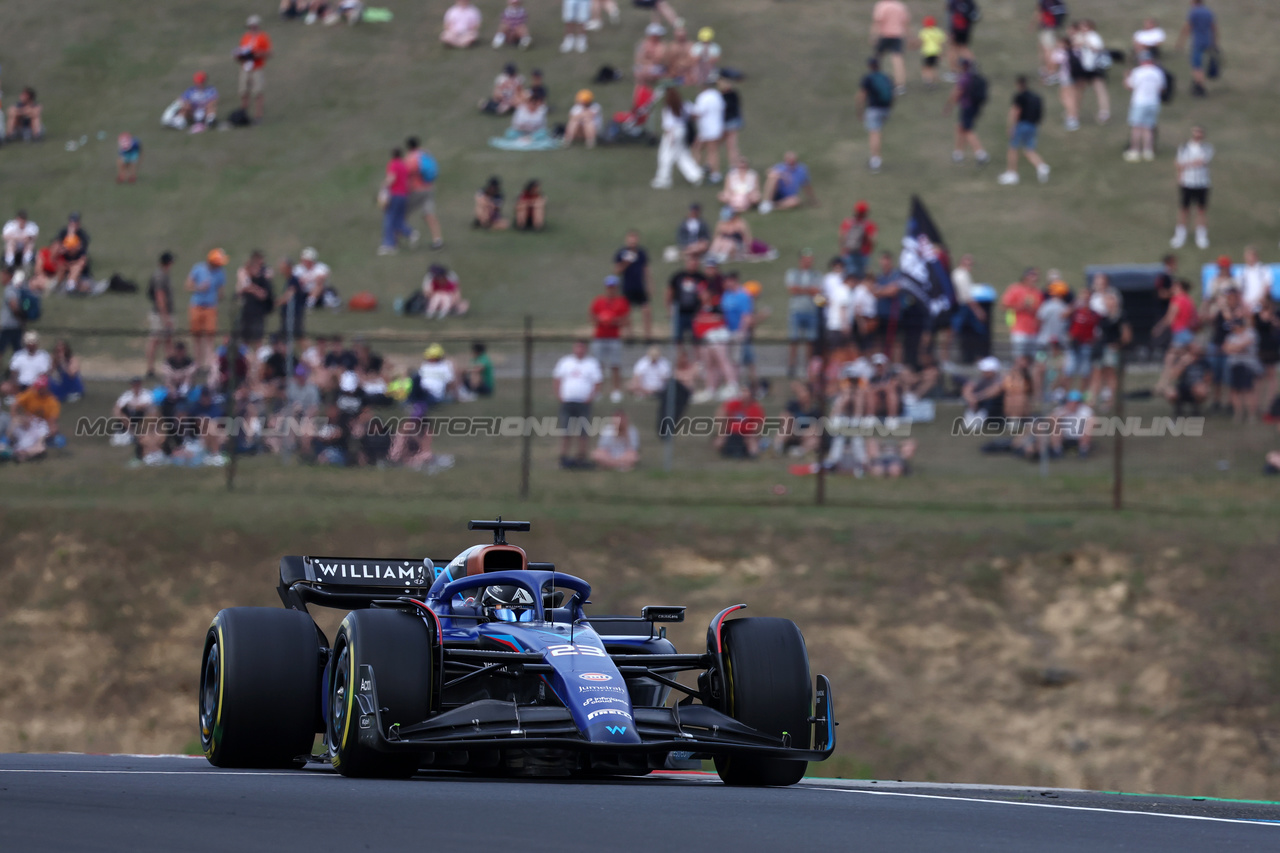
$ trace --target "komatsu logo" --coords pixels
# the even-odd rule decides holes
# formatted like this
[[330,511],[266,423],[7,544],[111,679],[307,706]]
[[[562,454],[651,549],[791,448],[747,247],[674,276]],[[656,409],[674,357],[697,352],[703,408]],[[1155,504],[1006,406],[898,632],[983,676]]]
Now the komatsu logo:
[[410,564],[397,565],[370,563],[327,563],[316,561],[317,578],[321,580],[329,578],[406,581],[413,583],[420,583],[425,581],[422,567]]

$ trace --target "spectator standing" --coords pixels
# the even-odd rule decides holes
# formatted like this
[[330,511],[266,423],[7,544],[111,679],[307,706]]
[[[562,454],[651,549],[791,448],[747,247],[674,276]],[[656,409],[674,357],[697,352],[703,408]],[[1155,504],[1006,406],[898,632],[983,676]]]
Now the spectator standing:
[[812,184],[807,166],[800,162],[795,152],[789,151],[784,154],[782,161],[771,168],[767,174],[761,202],[758,207],[759,213],[766,214],[775,209],[784,210],[796,208],[804,201],[813,206],[817,206],[817,199]]
[[83,397],[85,388],[81,374],[79,358],[74,355],[68,342],[64,339],[59,339],[55,343],[52,355],[52,364],[49,374],[49,388],[60,403],[77,401]]
[[721,48],[714,40],[716,35],[711,27],[702,27],[697,34],[697,42],[689,49],[694,62],[690,83],[700,85],[712,74],[717,72],[717,67],[721,54]]
[[857,278],[848,274],[843,263],[837,258],[832,260],[828,273],[823,278],[821,284],[822,311],[825,330],[825,353],[829,363],[838,363],[844,360],[845,351],[849,344],[852,324],[852,292],[848,282]]
[[666,304],[672,323],[672,334],[673,342],[682,346],[685,338],[694,339],[693,322],[701,306],[701,294],[707,284],[707,277],[699,270],[699,261],[695,256],[686,255],[683,269],[678,271],[671,277],[666,295]]
[[975,124],[988,97],[988,86],[986,78],[977,71],[970,59],[961,59],[960,64],[961,70],[946,107],[947,112],[954,106],[958,107],[958,120],[952,157],[953,163],[958,164],[964,162],[966,145],[973,150],[977,165],[985,165],[990,159],[975,131]]
[[594,322],[594,334],[591,346],[592,356],[600,363],[601,367],[609,369],[612,379],[611,403],[619,403],[622,399],[622,384],[621,375],[622,345],[621,336],[625,330],[630,335],[630,305],[626,297],[619,293],[620,279],[615,275],[608,275],[604,281],[604,292],[591,303],[590,314]]
[[[951,331],[957,337],[967,330],[976,334],[985,335],[988,319],[987,312],[973,297],[974,284],[973,273],[974,259],[971,254],[963,254],[960,259],[958,265],[951,271],[951,275],[956,304],[956,310],[951,321]],[[939,351],[944,359],[949,356],[949,342],[945,342]]]
[[1071,37],[1063,36],[1053,53],[1053,61],[1059,88],[1059,98],[1064,111],[1064,128],[1070,133],[1079,129],[1079,109],[1080,91],[1076,84],[1076,76],[1081,73],[1078,59]]
[[1061,0],[1037,0],[1035,27],[1037,29],[1041,64],[1041,79],[1047,86],[1059,81],[1053,58],[1053,53],[1060,37],[1060,30],[1067,17],[1066,3]]
[[866,275],[869,259],[875,248],[875,238],[878,232],[878,225],[869,218],[869,205],[865,200],[859,200],[854,206],[852,216],[842,220],[839,231],[839,252],[847,274],[859,280]]
[[787,376],[792,379],[796,372],[798,349],[802,342],[808,349],[807,357],[812,358],[818,332],[819,313],[815,298],[821,291],[821,276],[813,267],[814,256],[812,250],[805,248],[800,254],[797,267],[787,270],[784,278],[788,294],[788,338],[790,343]]
[[1250,312],[1256,314],[1261,310],[1272,292],[1273,276],[1270,266],[1260,263],[1256,247],[1248,246],[1244,249],[1242,266],[1238,274],[1239,283],[1243,303]]
[[868,166],[873,173],[879,171],[882,165],[882,130],[890,115],[894,97],[894,87],[891,80],[881,70],[879,60],[874,57],[868,60],[868,73],[863,77],[856,97],[864,126],[868,134],[869,150]]
[[620,278],[622,295],[631,307],[638,309],[642,314],[644,338],[646,342],[652,340],[652,319],[650,303],[650,277],[647,252],[640,244],[640,234],[633,229],[626,233],[623,246],[615,254],[613,260],[615,274]]
[[940,58],[947,41],[947,34],[942,28],[938,27],[936,17],[927,14],[922,21],[922,28],[916,37],[921,50],[922,68],[922,79],[927,88],[931,89],[938,83],[938,69]]
[[240,320],[239,339],[249,346],[251,362],[256,360],[256,349],[264,339],[266,318],[272,313],[275,303],[270,270],[261,251],[254,250],[250,255],[246,264],[237,271],[236,293],[240,301]]
[[1074,45],[1079,57],[1081,73],[1075,82],[1078,92],[1082,94],[1086,88],[1092,87],[1097,101],[1097,122],[1104,125],[1110,118],[1110,100],[1107,85],[1107,70],[1111,64],[1111,59],[1101,35],[1097,32],[1091,20],[1083,20],[1079,24],[1074,37]]
[[998,181],[1001,185],[1014,185],[1020,182],[1017,169],[1019,151],[1036,168],[1037,178],[1042,183],[1047,183],[1051,169],[1037,152],[1038,129],[1043,117],[1043,101],[1040,95],[1030,89],[1026,75],[1018,75],[1017,88],[1008,117],[1010,141],[1005,172],[999,176]]
[[117,146],[117,168],[116,183],[136,183],[139,164],[142,152],[142,145],[138,138],[129,133],[122,133],[118,135]]
[[1175,233],[1169,244],[1176,250],[1185,244],[1187,234],[1188,214],[1192,205],[1197,208],[1195,243],[1201,250],[1209,248],[1207,224],[1207,211],[1211,184],[1209,167],[1214,155],[1214,147],[1205,140],[1205,130],[1198,126],[1192,128],[1190,140],[1179,147],[1176,160],[1177,166],[1179,193],[1179,210]]
[[1193,82],[1191,91],[1193,96],[1202,97],[1207,94],[1207,64],[1212,61],[1211,56],[1218,48],[1218,34],[1215,14],[1205,5],[1204,0],[1191,0],[1191,6],[1187,18],[1177,40],[1177,49],[1190,40],[1190,60]]
[[1,234],[4,244],[4,265],[11,268],[22,266],[30,267],[34,263],[39,226],[29,219],[26,211],[21,209],[16,212],[15,218],[5,223]]
[[172,287],[171,286],[171,273],[174,257],[171,252],[165,251],[159,256],[157,269],[151,275],[147,290],[147,296],[150,306],[148,321],[149,334],[146,351],[146,375],[149,379],[155,376],[155,364],[157,349],[162,345],[167,350],[174,328]]
[[1130,146],[1123,154],[1125,162],[1154,161],[1154,132],[1157,125],[1161,106],[1161,95],[1166,85],[1166,75],[1154,62],[1151,52],[1145,51],[1139,56],[1139,65],[1131,70],[1127,76],[1125,86],[1132,92],[1128,117],[1128,123],[1131,129]]
[[1014,313],[1014,320],[1010,334],[1013,357],[1026,356],[1035,358],[1039,325],[1037,313],[1043,299],[1043,295],[1038,288],[1039,271],[1033,267],[1027,269],[1021,279],[1008,287],[1001,299],[1001,306]]
[[896,94],[901,95],[906,93],[906,73],[903,51],[911,23],[910,11],[902,0],[878,0],[873,9],[871,32],[876,58],[889,54],[892,66]]
[[657,171],[650,185],[655,189],[670,189],[672,185],[672,167],[678,168],[687,181],[696,186],[702,182],[703,170],[687,146],[686,107],[678,89],[671,87],[664,92],[661,117],[662,133],[657,156],[658,160]]
[[[574,343],[571,354],[562,357],[554,368],[553,377],[556,381],[557,397],[559,404],[559,426],[563,433],[561,444],[560,467],[568,469],[589,467],[587,427],[591,417],[591,406],[603,380],[603,375],[598,361],[587,354],[587,341],[579,340]],[[576,458],[569,456],[574,437],[578,439],[578,452]]]
[[482,23],[482,13],[470,0],[456,0],[445,12],[440,40],[445,46],[464,49],[471,47],[478,39]]
[[717,75],[711,75],[705,84],[703,90],[694,101],[692,113],[696,118],[697,132],[694,152],[699,165],[705,165],[710,172],[709,179],[712,184],[718,184],[721,180],[719,147],[724,136],[725,129],[726,103],[723,95],[717,86],[718,80]]
[[422,148],[418,137],[409,137],[406,141],[406,165],[409,170],[409,193],[406,217],[410,214],[420,211],[432,237],[431,249],[439,251],[444,245],[441,228],[436,212],[435,193],[435,184],[439,176],[438,162],[429,152]]
[[1258,399],[1255,382],[1263,370],[1258,355],[1259,345],[1258,334],[1252,323],[1243,317],[1235,317],[1228,322],[1228,333],[1221,346],[1225,359],[1225,370],[1229,386],[1233,420],[1237,423],[1245,423],[1258,418]]
[[957,77],[963,60],[973,61],[971,45],[973,27],[979,15],[978,8],[974,0],[947,0],[947,11],[949,20],[951,53],[951,73]]
[[733,163],[740,157],[739,140],[739,135],[744,123],[742,112],[742,102],[740,94],[730,77],[726,75],[717,75],[717,88],[724,101],[724,139],[728,162]]
[[280,320],[280,332],[285,338],[297,342],[305,338],[305,319],[307,308],[307,293],[295,271],[296,267],[290,259],[286,258],[281,261],[278,271],[283,281],[279,302]]
[[739,282],[738,273],[731,272],[725,275],[724,292],[721,299],[720,310],[724,317],[725,327],[729,333],[732,350],[731,358],[734,362],[747,370],[749,379],[748,385],[754,387],[756,378],[754,349],[752,341],[756,322],[754,296]]
[[410,229],[406,221],[410,174],[401,149],[395,148],[386,167],[383,188],[386,194],[386,206],[384,212],[382,241],[378,250],[378,255],[391,255],[397,253],[400,238],[407,238],[411,244],[416,242],[417,232]]
[[265,102],[265,65],[272,52],[272,44],[270,38],[261,28],[261,17],[255,13],[246,20],[246,31],[242,36],[236,54],[236,60],[241,64],[238,87],[242,111],[248,117],[251,100],[256,104],[256,121],[261,122],[264,116]]
[[1156,61],[1161,58],[1162,49],[1167,39],[1167,35],[1164,29],[1159,26],[1156,18],[1148,17],[1144,21],[1141,29],[1135,32],[1133,39],[1133,50],[1135,56],[1140,56],[1143,51],[1149,52]]
[[194,265],[187,278],[186,289],[191,294],[188,315],[188,324],[192,337],[195,361],[199,369],[212,371],[215,367],[213,348],[213,339],[217,330],[217,315],[218,307],[226,281],[225,268],[228,262],[228,255],[221,248],[215,248],[208,253],[205,260]]
[[564,39],[560,46],[560,53],[575,51],[582,53],[587,50],[586,26],[590,19],[590,0],[562,0],[562,17],[564,24]]

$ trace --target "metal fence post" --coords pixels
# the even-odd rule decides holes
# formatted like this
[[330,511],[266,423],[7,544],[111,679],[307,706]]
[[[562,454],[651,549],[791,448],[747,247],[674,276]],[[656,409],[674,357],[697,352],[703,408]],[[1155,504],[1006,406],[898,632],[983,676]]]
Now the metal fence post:
[[533,411],[533,359],[534,353],[533,320],[531,314],[524,317],[524,330],[523,405],[524,427],[522,437],[520,496],[521,500],[528,500],[530,489],[532,437],[531,422]]

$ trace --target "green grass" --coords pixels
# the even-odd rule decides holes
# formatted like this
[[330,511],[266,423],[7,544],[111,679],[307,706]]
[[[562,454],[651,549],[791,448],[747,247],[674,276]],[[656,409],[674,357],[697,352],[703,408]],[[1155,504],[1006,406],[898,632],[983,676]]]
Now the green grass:
[[[474,108],[503,60],[545,69],[557,118],[604,62],[625,69],[646,16],[627,8],[623,26],[594,34],[589,54],[559,55],[557,13],[533,9],[534,47],[530,52],[446,51],[437,44],[440,8],[391,0],[395,23],[348,28],[308,27],[267,18],[277,51],[269,67],[268,120],[255,130],[189,136],[159,128],[158,115],[198,68],[208,69],[228,104],[236,81],[231,55],[246,9],[225,0],[192,5],[140,0],[127,6],[68,0],[55,17],[34,0],[13,0],[0,9],[0,32],[6,32],[5,84],[11,99],[22,84],[35,84],[47,109],[48,142],[6,148],[0,158],[0,179],[8,206],[25,205],[48,232],[72,209],[83,211],[98,270],[143,280],[160,249],[174,249],[182,273],[213,244],[224,246],[237,263],[255,246],[275,257],[317,245],[345,295],[367,288],[381,298],[384,310],[374,315],[317,318],[316,329],[421,330],[419,322],[391,316],[389,302],[417,286],[429,258],[425,251],[375,259],[380,219],[371,202],[388,150],[410,133],[420,135],[442,164],[439,200],[448,246],[441,258],[458,269],[474,312],[450,328],[513,328],[530,312],[542,329],[583,326],[586,308],[626,227],[638,227],[652,253],[668,243],[684,205],[695,198],[714,209],[712,189],[651,191],[654,151],[640,146],[515,155],[485,147],[506,122],[478,114]],[[981,278],[1003,286],[1029,264],[1060,267],[1077,282],[1085,263],[1154,260],[1165,248],[1173,214],[1171,148],[1193,122],[1204,123],[1217,147],[1212,252],[1183,251],[1186,267],[1252,242],[1268,246],[1280,222],[1275,204],[1280,173],[1263,167],[1280,141],[1280,120],[1270,108],[1270,86],[1280,72],[1262,6],[1237,4],[1219,11],[1230,66],[1209,100],[1188,98],[1185,55],[1172,59],[1183,88],[1162,119],[1164,146],[1158,163],[1134,166],[1120,161],[1127,96],[1113,79],[1113,122],[1066,135],[1052,89],[1041,148],[1056,171],[1049,186],[997,187],[994,169],[953,168],[948,160],[952,122],[942,116],[943,91],[925,92],[917,83],[899,103],[888,129],[885,174],[865,173],[865,138],[851,106],[864,57],[871,0],[824,0],[783,6],[771,0],[705,0],[683,9],[694,26],[714,25],[728,64],[746,70],[744,152],[763,168],[793,147],[813,169],[821,207],[750,219],[759,236],[782,249],[782,260],[748,269],[765,284],[764,303],[774,309],[773,332],[781,331],[785,296],[779,283],[786,263],[800,247],[834,250],[836,226],[855,198],[867,198],[890,246],[900,234],[910,193],[923,194],[953,249],[976,254]],[[975,45],[992,84],[992,101],[979,129],[993,154],[1002,154],[1003,115],[1015,73],[1034,71],[1036,56],[1025,3],[988,1]],[[526,178],[541,177],[550,197],[550,230],[542,236],[469,231],[472,192],[489,174],[501,174],[512,197]],[[139,328],[144,312],[141,297],[50,304],[45,325]],[[1084,5],[1112,46],[1123,46],[1150,3],[1120,0]],[[138,186],[113,184],[113,139],[123,129],[139,134],[146,148]],[[593,86],[608,113],[626,106],[630,85]],[[137,350],[141,343],[82,341],[82,347]],[[1182,6],[1172,4],[1163,23],[1176,30]],[[69,154],[62,143],[86,135],[89,145]],[[655,282],[663,281],[670,268],[655,263]],[[483,4],[491,21],[498,4]]]

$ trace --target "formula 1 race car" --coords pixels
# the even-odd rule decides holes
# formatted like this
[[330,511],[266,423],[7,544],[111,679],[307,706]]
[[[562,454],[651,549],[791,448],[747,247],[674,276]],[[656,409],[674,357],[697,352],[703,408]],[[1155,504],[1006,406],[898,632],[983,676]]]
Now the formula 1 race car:
[[[830,682],[819,674],[815,697],[804,639],[793,621],[775,618],[727,618],[746,605],[730,606],[711,619],[704,653],[677,654],[663,623],[682,622],[684,607],[648,606],[639,617],[586,616],[591,589],[587,581],[555,571],[554,564],[529,561],[524,549],[506,543],[507,531],[529,531],[530,524],[500,520],[471,522],[468,529],[493,531],[495,542],[466,549],[440,569],[432,559],[359,559],[287,556],[281,560],[278,591],[286,609],[239,607],[218,612],[205,638],[199,701],[201,740],[207,760],[219,767],[302,767],[308,760],[327,761],[346,777],[407,777],[424,768],[522,775],[634,775],[711,758],[722,781],[735,785],[791,785],[803,778],[808,762],[827,759],[835,748],[835,727]],[[308,604],[349,610],[331,644],[306,609]],[[681,672],[697,672],[695,688],[676,679]],[[323,734],[323,750],[312,755],[316,733]],[[684,696],[669,704],[673,689]]]

